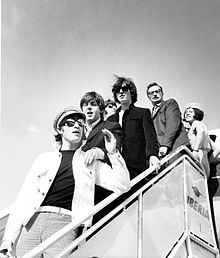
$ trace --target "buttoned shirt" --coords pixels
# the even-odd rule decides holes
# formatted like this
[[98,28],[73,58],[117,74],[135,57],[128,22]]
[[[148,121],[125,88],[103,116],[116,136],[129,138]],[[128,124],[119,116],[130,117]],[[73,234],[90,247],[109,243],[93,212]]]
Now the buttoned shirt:
[[160,102],[159,104],[155,104],[153,107],[152,112],[152,117],[155,115],[161,104]]
[[[130,183],[129,174],[124,160],[118,151],[113,154],[107,154],[112,165],[112,167],[96,159],[90,166],[86,166],[84,162],[84,157],[85,153],[80,149],[76,150],[76,151],[72,161],[74,180],[75,178],[75,188],[72,203],[72,220],[83,218],[87,214],[89,214],[94,206],[94,192],[95,184],[99,185],[118,194],[128,191],[130,188]],[[37,211],[47,194],[59,168],[62,156],[58,151],[44,153],[39,156],[33,164],[18,195],[17,199],[13,205],[5,230],[3,240],[8,240],[14,243],[20,232],[22,225],[26,225],[34,214]],[[90,226],[93,218],[91,217],[83,223],[87,226]]]

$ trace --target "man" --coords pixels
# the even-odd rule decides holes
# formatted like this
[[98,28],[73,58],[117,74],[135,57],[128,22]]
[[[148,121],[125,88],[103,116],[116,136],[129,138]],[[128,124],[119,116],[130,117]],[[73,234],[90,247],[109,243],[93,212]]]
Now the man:
[[105,120],[110,116],[116,113],[117,107],[116,103],[115,101],[111,99],[107,99],[104,103],[105,108],[104,109],[104,120]]
[[[56,133],[55,139],[60,143],[60,149],[52,152],[48,152],[39,156],[33,164],[21,189],[7,223],[0,251],[5,253],[8,257],[12,257],[16,249],[16,255],[22,256],[30,250],[42,242],[57,231],[69,223],[89,213],[94,205],[94,191],[95,183],[119,194],[129,190],[130,186],[129,174],[124,161],[120,154],[116,148],[116,140],[112,133],[106,129],[101,130],[104,136],[106,153],[113,167],[96,159],[88,165],[87,164],[85,153],[80,147],[84,136],[85,115],[73,107],[69,107],[58,114],[55,119],[53,127]],[[77,236],[78,232],[78,228],[69,233],[38,257],[49,257],[54,258],[62,249],[73,241]],[[83,226],[87,227],[91,225],[92,217],[85,221]],[[20,231],[22,235],[19,237]],[[17,247],[16,243],[18,239]]]
[[186,145],[189,146],[189,140],[186,131],[182,122],[180,109],[176,100],[174,99],[169,99],[165,101],[163,98],[164,95],[162,87],[155,82],[148,85],[146,93],[153,106],[152,115],[153,120],[157,135],[158,140],[160,145],[158,157],[162,158],[170,152],[175,149],[182,145]]
[[[110,162],[106,153],[104,138],[104,135],[102,131],[105,128],[112,132],[116,139],[116,145],[118,150],[121,151],[122,137],[122,130],[121,126],[117,123],[103,120],[103,114],[105,106],[104,104],[104,100],[101,95],[94,91],[92,91],[84,94],[80,102],[81,111],[82,110],[86,117],[85,132],[86,130],[86,140],[82,150],[86,152],[86,161],[88,165],[94,160],[97,159],[101,160],[110,164]],[[97,185],[95,187],[95,205],[101,201],[108,196],[111,192]],[[109,213],[109,209],[107,207],[101,211],[94,216],[93,222],[95,223],[108,213]]]
[[86,139],[85,143],[82,149],[87,152],[88,162],[95,160],[93,159],[98,159],[107,161],[107,157],[105,155],[106,151],[104,141],[104,136],[101,129],[106,128],[112,132],[116,139],[117,148],[120,152],[122,141],[122,128],[118,123],[106,121],[103,120],[103,114],[105,106],[104,104],[104,100],[101,95],[94,91],[92,91],[84,94],[80,101],[80,106],[82,111],[85,115],[86,119],[85,129]]
[[130,178],[132,179],[148,168],[150,164],[150,166],[155,166],[158,170],[160,166],[157,156],[158,152],[158,144],[155,130],[149,109],[137,107],[133,104],[137,101],[137,90],[134,82],[130,79],[124,77],[120,77],[116,76],[116,81],[113,86],[112,91],[114,96],[114,100],[120,105],[115,114],[109,117],[108,120],[111,121],[119,122],[122,127],[123,133],[122,155],[124,158],[130,173]]

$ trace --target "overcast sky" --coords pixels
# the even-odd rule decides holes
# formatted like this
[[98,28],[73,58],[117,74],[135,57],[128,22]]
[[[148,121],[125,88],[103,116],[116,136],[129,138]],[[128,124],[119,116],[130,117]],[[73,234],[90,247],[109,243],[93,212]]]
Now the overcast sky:
[[165,98],[173,97],[177,100],[182,111],[188,102],[200,102],[205,110],[205,117],[204,121],[209,129],[220,128],[220,118],[219,114],[220,106],[220,28],[220,0],[214,0],[86,0],[2,0],[2,22],[1,35],[2,39],[1,82],[1,161],[0,184],[0,211],[11,203],[15,198],[29,168],[36,156],[45,151],[52,150],[53,136],[52,124],[54,115],[63,107],[71,105],[79,106],[80,99],[85,92],[94,90],[102,94],[104,98],[111,97],[111,86],[114,81],[114,74],[130,77],[134,80],[138,89],[138,106],[151,107],[145,93],[146,85],[151,82],[155,81],[164,86]]

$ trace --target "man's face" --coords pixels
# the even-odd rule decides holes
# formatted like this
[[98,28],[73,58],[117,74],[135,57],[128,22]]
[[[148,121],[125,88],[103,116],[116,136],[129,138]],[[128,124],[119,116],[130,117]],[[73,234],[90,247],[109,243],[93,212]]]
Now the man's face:
[[159,104],[163,99],[163,94],[160,87],[156,85],[151,87],[150,87],[147,93],[149,99],[152,103],[153,104]]
[[99,107],[96,101],[95,100],[91,100],[87,103],[84,103],[82,107],[82,110],[86,117],[86,121],[91,124],[92,123],[96,122],[101,116],[101,112]]
[[130,90],[128,86],[121,86],[123,87],[119,87],[116,92],[116,96],[118,100],[121,104],[126,104],[130,105],[132,103],[131,94]]
[[110,103],[105,107],[105,114],[108,116],[115,114],[116,112],[117,107],[114,105]]
[[85,121],[79,116],[76,115],[72,117],[67,119],[63,122],[62,123],[61,127],[60,132],[62,136],[63,141],[69,142],[69,143],[73,144],[80,143],[82,139],[84,132],[84,127]]

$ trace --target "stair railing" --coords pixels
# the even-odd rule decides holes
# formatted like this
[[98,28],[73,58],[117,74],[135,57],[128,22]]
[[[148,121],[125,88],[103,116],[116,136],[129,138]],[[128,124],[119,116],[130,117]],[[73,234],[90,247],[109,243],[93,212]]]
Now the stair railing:
[[[118,212],[123,209],[129,202],[138,196],[139,200],[139,206],[138,211],[139,216],[138,236],[138,243],[137,258],[142,257],[142,241],[143,237],[142,226],[142,217],[141,217],[143,206],[142,192],[158,180],[158,176],[155,176],[151,181],[139,189],[126,200],[108,214],[76,239],[57,256],[57,258],[61,257],[68,252],[78,246],[83,242],[94,232],[99,228],[107,221],[111,218]],[[87,219],[95,214],[117,198],[120,195],[113,193],[95,206],[90,213],[73,221],[67,225],[47,239],[42,243],[31,250],[20,258],[33,258],[40,254],[49,247],[54,244],[58,241],[64,236],[82,224]],[[186,153],[194,162],[196,161],[194,157],[188,148],[184,146],[180,146],[177,150],[163,158],[161,161],[161,167],[165,164],[179,153]],[[132,180],[131,181],[131,186],[133,186],[152,173],[156,173],[155,168],[151,167],[146,170]],[[159,175],[165,174],[169,169],[165,168]],[[196,167],[200,170],[202,170],[197,161]],[[175,162],[171,165],[174,166],[179,161]],[[4,214],[4,217],[8,215],[9,214]],[[3,220],[3,217],[0,217],[0,222],[2,218]]]

